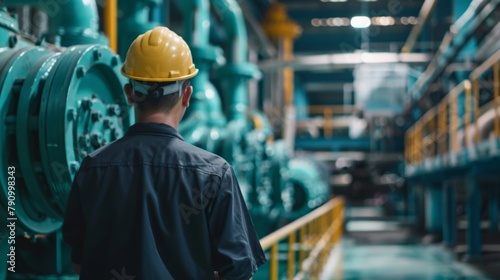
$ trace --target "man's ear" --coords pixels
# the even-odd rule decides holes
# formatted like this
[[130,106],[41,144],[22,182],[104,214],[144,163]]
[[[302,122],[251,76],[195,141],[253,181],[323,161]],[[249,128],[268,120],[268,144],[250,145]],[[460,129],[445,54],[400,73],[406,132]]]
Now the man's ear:
[[192,95],[193,90],[192,86],[190,86],[186,88],[182,96],[181,95],[181,100],[182,106],[187,108],[189,106],[189,102]]
[[130,83],[126,83],[124,87],[124,90],[126,94],[127,98],[129,104],[132,105],[135,103],[132,95],[133,91],[132,87]]

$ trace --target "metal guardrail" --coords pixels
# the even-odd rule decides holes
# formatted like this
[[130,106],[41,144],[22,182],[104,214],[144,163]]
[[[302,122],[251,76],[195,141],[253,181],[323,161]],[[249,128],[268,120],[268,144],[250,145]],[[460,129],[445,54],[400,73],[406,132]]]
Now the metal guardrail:
[[[497,109],[500,108],[500,50],[486,61],[475,69],[470,75],[468,80],[465,80],[454,88],[450,92],[441,102],[428,111],[406,132],[405,158],[407,163],[413,164],[434,156],[457,152],[463,147],[479,143],[480,129],[478,121],[481,115],[486,112],[485,108],[490,107],[494,108],[494,137],[500,137],[500,117]],[[492,96],[492,101],[488,103],[482,101],[481,91],[491,92]],[[468,136],[474,128],[472,141]]]
[[[343,198],[338,197],[332,199],[322,206],[303,217],[289,224],[266,236],[260,240],[262,246],[264,250],[270,250],[270,271],[269,280],[277,280],[279,275],[278,264],[278,246],[280,242],[287,241],[287,279],[314,279],[318,277],[324,265],[333,246],[339,242],[342,236],[344,208],[344,202]],[[295,264],[297,250],[298,252],[300,266],[296,269]]]
[[[351,105],[312,105],[308,106],[295,106],[296,111],[302,110],[306,112],[311,117],[323,116],[322,120],[318,126],[318,127],[323,129],[325,137],[330,138],[334,136],[334,130],[339,128],[335,124],[334,117],[345,116],[350,116],[359,109],[355,106]],[[286,118],[284,111],[278,108],[268,108],[265,112],[270,118],[275,117],[282,119]]]
[[323,126],[324,136],[328,138],[332,137],[335,128],[333,120],[334,116],[340,116],[352,113],[356,111],[357,107],[350,105],[349,106],[345,105],[313,105],[305,107],[297,107],[297,109],[307,108],[308,113],[310,116],[319,115],[323,115]]

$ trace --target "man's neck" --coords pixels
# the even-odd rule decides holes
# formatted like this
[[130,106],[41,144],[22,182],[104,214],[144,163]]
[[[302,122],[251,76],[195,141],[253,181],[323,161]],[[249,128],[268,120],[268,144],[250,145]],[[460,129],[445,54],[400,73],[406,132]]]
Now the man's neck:
[[177,130],[178,129],[179,121],[177,117],[168,114],[160,113],[146,114],[148,115],[141,114],[137,112],[136,113],[136,123],[160,123],[168,125],[176,129]]

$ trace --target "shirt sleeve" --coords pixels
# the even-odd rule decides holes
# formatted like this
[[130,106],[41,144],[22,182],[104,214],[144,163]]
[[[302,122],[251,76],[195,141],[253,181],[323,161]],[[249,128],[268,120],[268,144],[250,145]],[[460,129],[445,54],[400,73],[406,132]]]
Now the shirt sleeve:
[[71,246],[72,250],[71,258],[73,263],[81,264],[82,260],[84,239],[85,237],[86,228],[82,211],[80,196],[80,191],[79,186],[76,179],[78,177],[76,176],[72,186],[68,201],[62,229],[63,239]]
[[238,183],[232,168],[229,167],[222,178],[220,188],[214,198],[211,212],[208,217],[212,246],[212,264],[215,271],[218,271],[221,278],[227,280],[248,280],[266,260],[261,246],[245,203]]

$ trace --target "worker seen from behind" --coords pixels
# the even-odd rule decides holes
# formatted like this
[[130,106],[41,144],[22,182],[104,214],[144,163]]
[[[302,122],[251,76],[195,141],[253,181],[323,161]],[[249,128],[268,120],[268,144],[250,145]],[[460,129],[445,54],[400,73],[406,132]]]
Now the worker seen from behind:
[[121,72],[131,80],[124,88],[129,103],[133,104],[137,123],[130,127],[124,137],[95,151],[85,158],[75,176],[67,207],[63,228],[63,237],[72,248],[72,261],[82,280],[117,279],[139,280],[236,279],[250,279],[265,259],[232,167],[222,158],[185,142],[176,130],[189,103],[193,91],[189,81],[199,73],[192,61],[190,49],[183,39],[166,27],[157,27],[139,36],[131,45]]

